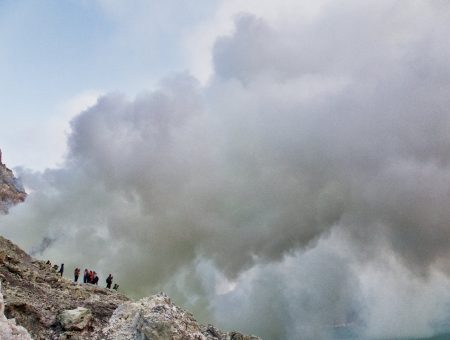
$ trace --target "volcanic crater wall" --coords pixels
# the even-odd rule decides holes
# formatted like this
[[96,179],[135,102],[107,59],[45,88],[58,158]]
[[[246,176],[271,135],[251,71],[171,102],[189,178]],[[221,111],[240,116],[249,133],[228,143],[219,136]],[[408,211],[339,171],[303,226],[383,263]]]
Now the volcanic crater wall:
[[9,208],[14,205],[24,201],[27,195],[22,185],[18,179],[14,175],[13,171],[6,166],[2,161],[2,153],[0,148],[0,214],[6,214]]

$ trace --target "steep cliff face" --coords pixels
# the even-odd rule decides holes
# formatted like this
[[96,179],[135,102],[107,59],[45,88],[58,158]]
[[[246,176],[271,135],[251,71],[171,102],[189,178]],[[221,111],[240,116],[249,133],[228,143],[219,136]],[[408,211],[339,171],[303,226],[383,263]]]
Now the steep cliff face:
[[2,163],[2,155],[0,149],[0,214],[6,214],[9,208],[14,205],[24,201],[27,195],[18,179],[13,174],[12,170],[8,169],[5,164]]

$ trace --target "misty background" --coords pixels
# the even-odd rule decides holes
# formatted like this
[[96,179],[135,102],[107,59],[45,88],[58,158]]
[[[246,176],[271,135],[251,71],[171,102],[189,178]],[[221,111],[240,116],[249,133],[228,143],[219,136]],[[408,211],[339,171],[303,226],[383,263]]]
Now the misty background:
[[25,202],[0,219],[0,232],[39,258],[65,264],[68,278],[75,267],[96,269],[102,283],[111,272],[121,290],[137,298],[163,290],[203,321],[255,334],[267,339],[326,339],[335,337],[339,328],[349,327],[361,338],[427,337],[437,333],[450,316],[450,112],[450,47],[446,37],[450,36],[450,7],[445,1],[351,1],[340,3],[325,1],[307,17],[291,15],[284,21],[245,11],[234,16],[232,30],[215,38],[211,50],[212,68],[207,80],[187,70],[163,75],[153,89],[130,96],[118,88],[97,97],[93,104],[74,116],[70,123],[64,160],[58,165],[40,171],[18,166],[15,170],[30,194]]

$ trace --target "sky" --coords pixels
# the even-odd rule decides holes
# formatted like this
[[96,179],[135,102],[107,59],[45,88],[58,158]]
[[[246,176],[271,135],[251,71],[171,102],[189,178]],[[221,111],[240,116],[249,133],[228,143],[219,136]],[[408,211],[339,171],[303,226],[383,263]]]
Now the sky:
[[7,166],[14,168],[29,193],[28,200],[0,218],[0,232],[39,258],[65,263],[68,269],[76,266],[94,268],[105,278],[111,271],[125,292],[137,298],[165,290],[177,303],[193,311],[202,322],[213,322],[224,329],[237,329],[269,339],[333,339],[347,331],[362,339],[427,338],[449,327],[450,274],[450,114],[450,48],[445,40],[450,34],[450,5],[443,1],[326,1],[288,0],[280,2],[266,0],[194,1],[0,1],[0,143]]

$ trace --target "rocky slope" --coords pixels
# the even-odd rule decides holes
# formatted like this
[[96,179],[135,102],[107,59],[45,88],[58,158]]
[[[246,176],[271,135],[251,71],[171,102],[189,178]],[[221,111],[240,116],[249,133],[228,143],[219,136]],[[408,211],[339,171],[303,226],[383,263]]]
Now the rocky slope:
[[[0,339],[10,340],[46,339],[73,340],[84,339],[129,340],[133,339],[150,340],[157,339],[190,340],[251,340],[260,338],[247,336],[237,332],[224,332],[211,325],[205,326],[198,323],[191,314],[174,305],[168,297],[162,293],[134,302],[116,291],[89,284],[75,283],[61,276],[46,262],[34,259],[10,241],[0,236]],[[0,213],[7,213],[9,206],[23,201],[26,196],[12,173],[1,161],[1,150],[0,153]]]
[[107,339],[121,339],[125,340],[140,339],[162,339],[185,340],[198,340],[202,339],[207,340],[223,339],[232,340],[256,340],[260,338],[249,335],[244,335],[236,331],[230,332],[224,332],[211,325],[204,326],[199,324],[194,318],[192,314],[180,308],[173,304],[168,296],[161,292],[160,294],[144,298],[136,302],[127,302],[121,305],[116,309],[111,318],[108,326],[103,331]]
[[11,206],[24,201],[27,195],[21,185],[17,178],[14,177],[12,170],[8,169],[5,164],[2,163],[2,154],[0,149],[0,214],[6,214]]
[[[16,322],[27,329],[34,339],[70,339],[90,337],[94,339],[100,338],[101,331],[108,323],[110,317],[119,305],[129,299],[119,293],[88,284],[84,285],[76,284],[60,276],[51,267],[44,262],[35,260],[7,239],[0,237],[0,276],[5,303],[5,314],[7,318],[15,318]],[[86,324],[82,327],[65,324],[64,311],[84,307],[90,311],[91,316]],[[80,319],[76,322],[82,323]]]
[[[211,325],[205,326],[198,323],[190,313],[174,305],[168,297],[162,293],[135,302],[118,292],[88,284],[75,283],[61,276],[49,265],[42,261],[35,260],[10,241],[0,236],[0,277],[5,303],[4,312],[7,318],[16,320],[4,320],[8,325],[12,339],[28,339],[24,333],[26,328],[33,339],[121,339],[125,340],[138,339],[169,339],[180,340],[184,339],[225,340],[250,340],[259,338],[252,336],[246,336],[237,332],[224,332]],[[1,332],[2,315],[0,312],[0,336]]]
[[5,309],[3,296],[0,292],[0,339],[16,339],[27,340],[31,339],[31,337],[27,330],[21,326],[16,325],[15,319],[10,319],[8,320],[4,314],[4,309]]

